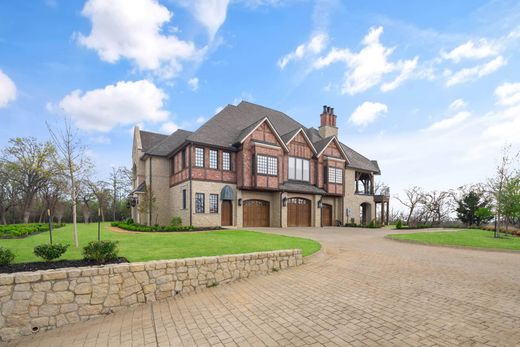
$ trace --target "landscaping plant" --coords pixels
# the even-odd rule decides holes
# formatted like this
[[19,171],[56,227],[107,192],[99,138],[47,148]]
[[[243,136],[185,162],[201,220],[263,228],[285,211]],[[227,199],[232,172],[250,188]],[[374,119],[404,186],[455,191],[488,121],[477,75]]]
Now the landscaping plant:
[[68,245],[64,244],[61,244],[47,244],[37,245],[34,249],[34,254],[39,257],[44,259],[45,261],[49,262],[58,258],[66,252]]
[[116,241],[102,240],[104,241],[92,241],[87,244],[83,249],[83,255],[85,260],[90,260],[94,261],[98,263],[103,263],[112,260],[117,259],[118,254],[118,250],[117,246],[118,242]]
[[8,265],[14,260],[15,256],[12,251],[4,247],[0,246],[0,265]]

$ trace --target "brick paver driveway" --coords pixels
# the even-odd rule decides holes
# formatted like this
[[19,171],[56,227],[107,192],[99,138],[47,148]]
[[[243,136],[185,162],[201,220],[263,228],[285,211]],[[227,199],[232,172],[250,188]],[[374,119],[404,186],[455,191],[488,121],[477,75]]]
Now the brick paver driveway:
[[119,345],[130,346],[254,345],[377,346],[406,346],[410,345],[431,346],[469,345],[510,346],[520,345],[520,254],[455,249],[409,244],[383,239],[387,231],[339,228],[313,229],[286,229],[279,232],[318,239],[323,245],[323,252],[311,258],[301,267],[206,290],[202,293],[146,305],[94,320],[25,338],[17,343],[26,346],[115,346]]

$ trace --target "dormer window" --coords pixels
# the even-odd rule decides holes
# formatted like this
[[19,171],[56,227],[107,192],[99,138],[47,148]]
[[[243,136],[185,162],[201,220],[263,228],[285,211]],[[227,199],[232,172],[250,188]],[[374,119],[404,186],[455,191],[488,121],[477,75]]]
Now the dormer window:
[[210,168],[213,169],[217,169],[218,167],[218,151],[216,150],[210,150],[209,165]]
[[275,176],[278,174],[278,159],[275,157],[266,156],[262,155],[257,155],[257,173],[259,174]]
[[195,150],[195,166],[198,167],[204,167],[204,149],[199,147],[196,147]]
[[293,157],[288,157],[288,176],[289,180],[308,181],[310,180],[310,161],[305,159]]
[[328,168],[328,181],[329,183],[342,184],[343,182],[343,170],[339,168],[329,167]]

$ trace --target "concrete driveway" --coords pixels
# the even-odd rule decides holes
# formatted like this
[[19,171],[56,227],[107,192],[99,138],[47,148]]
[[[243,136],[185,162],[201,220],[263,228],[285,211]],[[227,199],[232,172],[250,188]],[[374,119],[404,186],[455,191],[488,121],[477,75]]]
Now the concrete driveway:
[[266,229],[262,231],[302,236],[318,240],[324,245],[321,252],[307,260],[304,266],[263,277],[257,277],[229,285],[208,289],[201,293],[156,303],[143,305],[117,314],[44,333],[18,341],[19,346],[193,346],[198,345],[237,346],[299,346],[304,345],[323,346],[453,346],[520,346],[520,254],[434,247],[397,242],[383,238],[390,231],[342,228],[300,229]]

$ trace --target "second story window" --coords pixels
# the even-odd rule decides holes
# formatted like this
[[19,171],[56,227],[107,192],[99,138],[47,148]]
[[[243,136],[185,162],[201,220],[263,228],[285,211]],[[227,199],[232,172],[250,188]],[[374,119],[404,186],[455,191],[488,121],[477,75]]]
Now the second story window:
[[216,150],[210,150],[209,165],[210,168],[213,169],[217,169],[218,167],[218,151]]
[[260,174],[276,176],[278,172],[278,159],[275,157],[270,157],[262,155],[257,155],[257,173]]
[[343,182],[343,170],[339,168],[329,167],[328,168],[328,182],[331,183],[342,184]]
[[196,147],[195,150],[195,166],[200,167],[204,167],[204,149],[199,147]]
[[310,164],[309,160],[293,157],[289,157],[288,162],[289,160],[288,171],[288,176],[289,180],[310,181]]
[[182,170],[182,169],[186,168],[187,164],[186,163],[186,154],[187,148],[186,148],[182,150],[181,155],[181,165],[180,169]]
[[222,166],[223,170],[230,171],[231,169],[231,154],[228,152],[223,152],[223,161]]

